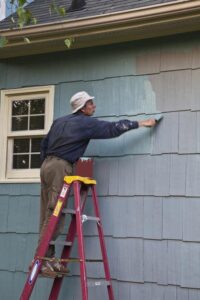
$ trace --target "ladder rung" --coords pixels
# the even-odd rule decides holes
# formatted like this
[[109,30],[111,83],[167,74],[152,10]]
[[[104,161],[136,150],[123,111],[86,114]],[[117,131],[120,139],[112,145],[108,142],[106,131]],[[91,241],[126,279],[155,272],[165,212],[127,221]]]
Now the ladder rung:
[[57,278],[61,278],[65,276],[66,276],[66,277],[70,275],[67,273],[56,273],[55,276],[49,277],[51,276],[46,275],[46,276],[43,274],[41,274],[37,275],[41,278],[50,278],[54,279]]
[[103,262],[103,260],[101,259],[87,259],[84,261],[89,262]]
[[[78,258],[69,258],[67,259],[57,259],[61,262],[79,262],[84,261],[82,259]],[[103,260],[101,259],[85,259],[85,262],[103,262]]]
[[82,222],[84,222],[89,221],[87,220],[99,222],[100,220],[100,218],[98,217],[83,215],[82,216]]
[[104,280],[88,280],[87,282],[87,286],[90,287],[107,286],[110,286],[111,285],[110,281]]
[[58,245],[67,246],[71,246],[72,244],[72,242],[57,240],[53,241],[52,241],[48,244],[53,245]]
[[71,209],[64,208],[63,210],[62,208],[62,213],[67,214],[75,214],[76,213],[75,210]]

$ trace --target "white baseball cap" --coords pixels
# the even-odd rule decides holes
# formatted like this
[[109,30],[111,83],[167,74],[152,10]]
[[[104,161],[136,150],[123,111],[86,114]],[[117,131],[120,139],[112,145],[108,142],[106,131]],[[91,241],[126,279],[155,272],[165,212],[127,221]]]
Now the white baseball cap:
[[90,100],[94,99],[94,97],[89,95],[87,92],[83,91],[79,92],[75,94],[71,97],[70,102],[72,109],[72,113],[75,113],[83,107],[84,107],[84,106],[88,100]]

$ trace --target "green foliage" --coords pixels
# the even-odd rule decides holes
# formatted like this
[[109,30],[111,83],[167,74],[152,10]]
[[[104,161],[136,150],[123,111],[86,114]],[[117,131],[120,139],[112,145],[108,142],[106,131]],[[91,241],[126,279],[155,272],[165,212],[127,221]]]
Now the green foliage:
[[64,43],[67,47],[68,49],[71,48],[71,47],[73,44],[75,40],[74,38],[66,38],[64,41]]
[[49,10],[50,16],[53,12],[58,14],[60,14],[58,15],[65,16],[66,14],[66,9],[64,7],[58,6],[55,2],[54,0],[50,5]]
[[0,48],[3,48],[8,42],[7,38],[4,36],[0,36]]
[[24,37],[24,41],[29,44],[31,43],[30,39],[26,37]]
[[[38,24],[37,23],[37,18],[35,17],[34,16],[30,10],[26,8],[27,4],[29,4],[29,0],[10,0],[11,8],[12,11],[16,11],[17,17],[18,18],[14,18],[12,15],[10,19],[13,25],[13,26],[10,27],[16,26],[21,29],[25,26],[33,24],[34,25]],[[49,7],[49,12],[50,14],[54,13],[58,14],[62,17],[66,15],[66,11],[65,7],[59,6],[56,4],[56,0],[52,0],[52,2]],[[67,48],[71,48],[71,47],[74,42],[74,38],[65,38],[64,42]],[[4,47],[8,42],[7,38],[4,36],[0,36],[0,48]],[[30,39],[27,37],[23,37],[24,42],[29,44],[30,43],[31,43]]]

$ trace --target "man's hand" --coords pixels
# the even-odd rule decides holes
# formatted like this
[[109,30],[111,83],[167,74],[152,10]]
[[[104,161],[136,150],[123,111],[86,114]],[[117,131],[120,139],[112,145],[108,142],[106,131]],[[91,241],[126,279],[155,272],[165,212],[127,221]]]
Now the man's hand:
[[156,121],[155,119],[149,119],[141,121],[138,122],[140,128],[141,127],[151,127],[155,126],[157,122]]

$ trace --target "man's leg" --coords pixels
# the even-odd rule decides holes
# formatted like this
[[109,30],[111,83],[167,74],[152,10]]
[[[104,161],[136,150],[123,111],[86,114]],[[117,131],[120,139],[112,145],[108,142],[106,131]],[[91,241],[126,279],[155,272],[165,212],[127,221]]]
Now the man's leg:
[[[44,232],[51,216],[57,201],[57,198],[61,190],[63,183],[64,176],[68,175],[72,175],[72,166],[67,162],[61,159],[54,157],[50,157],[46,159],[41,168],[41,194],[40,217],[40,235],[38,243],[39,244],[42,238]],[[57,228],[52,240],[55,240],[61,232],[63,228],[65,215],[61,215]],[[55,247],[51,244],[46,254],[47,257],[54,257],[55,253]],[[56,271],[60,271],[64,270],[61,265],[57,264],[57,267],[55,264],[54,268]]]

